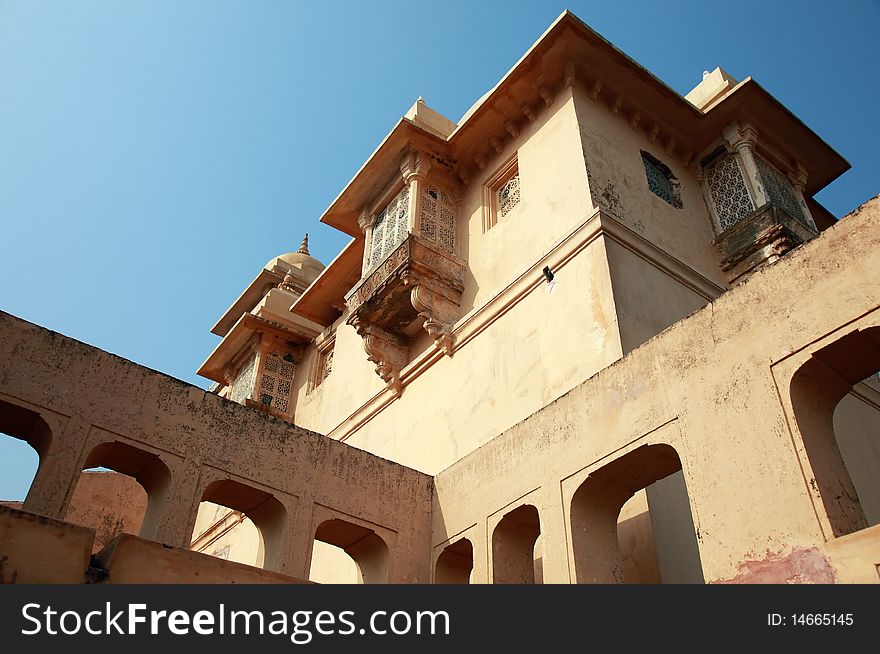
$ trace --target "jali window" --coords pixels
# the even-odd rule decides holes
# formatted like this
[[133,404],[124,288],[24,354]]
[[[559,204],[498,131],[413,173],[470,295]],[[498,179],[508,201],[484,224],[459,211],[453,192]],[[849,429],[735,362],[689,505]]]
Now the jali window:
[[760,156],[755,156],[756,164],[763,184],[771,204],[783,210],[791,217],[809,226],[809,222],[804,213],[792,184],[786,176]]
[[422,193],[420,223],[420,233],[421,237],[438,245],[445,251],[451,254],[455,252],[455,209],[453,201],[446,193],[433,186],[427,186]]
[[317,357],[312,379],[311,388],[317,388],[331,374],[333,365],[333,360],[335,345],[335,335],[331,335],[320,344],[317,348]]
[[282,355],[275,350],[266,354],[263,361],[258,398],[261,404],[286,414],[288,411],[295,368],[293,357],[289,354]]
[[670,168],[646,152],[642,151],[641,154],[649,189],[656,195],[671,205],[677,208],[682,208],[682,202],[680,197],[679,182],[673,175]]
[[408,187],[404,186],[402,190],[398,193],[378,216],[372,230],[369,264],[369,268],[372,269],[379,265],[399,244],[405,240],[408,234],[408,215],[409,193]]
[[484,217],[483,226],[484,232],[496,225],[499,219],[509,216],[521,202],[521,185],[517,159],[515,155],[511,160],[505,163],[486,183],[484,187]]
[[521,198],[520,191],[520,179],[518,171],[500,186],[497,192],[498,216],[502,218],[509,214],[519,203]]
[[250,396],[253,387],[256,359],[255,355],[252,354],[243,364],[236,375],[230,391],[227,396],[231,400],[240,404],[244,404],[246,399]]
[[754,211],[754,205],[745,183],[741,168],[736,155],[725,153],[715,159],[704,168],[704,179],[719,225],[719,233],[731,227]]

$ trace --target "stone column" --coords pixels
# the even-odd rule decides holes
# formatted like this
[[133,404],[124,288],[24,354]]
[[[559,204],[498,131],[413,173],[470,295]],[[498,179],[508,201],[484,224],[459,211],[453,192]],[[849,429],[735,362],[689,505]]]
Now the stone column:
[[377,217],[375,213],[371,213],[364,207],[358,219],[358,223],[359,227],[365,236],[364,254],[363,256],[361,277],[364,276],[369,267],[372,246],[373,230]]
[[289,513],[287,540],[287,547],[282,564],[282,571],[286,574],[306,581],[309,577],[314,538],[312,530],[312,511],[313,501],[311,497],[300,497],[297,501],[296,513]]
[[67,422],[62,432],[52,423],[53,433],[51,443],[40,464],[23,505],[23,510],[48,517],[63,520],[80,476],[82,451],[87,441],[91,424],[75,414]]
[[746,186],[749,191],[756,209],[760,208],[769,202],[769,197],[766,192],[755,160],[754,147],[757,141],[758,133],[753,127],[747,124],[743,125],[734,122],[723,130],[723,135],[733,148],[743,170]]
[[548,584],[558,583],[563,584],[572,583],[569,569],[567,533],[563,503],[557,487],[554,492],[548,488],[543,497],[540,515],[541,521],[541,531],[543,579],[541,583]]
[[404,157],[400,168],[404,182],[409,188],[408,225],[408,232],[414,234],[421,234],[420,218],[422,201],[421,197],[428,172],[431,166],[430,161],[420,152],[412,150]]
[[155,533],[144,536],[153,540],[184,549],[189,549],[193,528],[201,497],[195,497],[200,488],[200,462],[193,458],[187,458],[172,471],[172,479],[164,509]]
[[805,188],[808,177],[807,169],[801,164],[797,162],[795,171],[788,173],[788,177],[791,182],[795,192],[796,197],[805,217],[814,228],[816,227],[815,222],[807,206],[803,192]]

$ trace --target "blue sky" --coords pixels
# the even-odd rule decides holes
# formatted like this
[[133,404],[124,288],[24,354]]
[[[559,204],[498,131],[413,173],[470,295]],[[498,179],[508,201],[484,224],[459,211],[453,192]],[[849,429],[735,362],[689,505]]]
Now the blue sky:
[[[852,163],[853,169],[817,196],[833,213],[840,216],[880,191],[877,128],[880,3],[866,1],[612,2],[443,2],[354,2],[153,0],[45,2],[41,0],[0,0],[0,309],[188,381],[207,386],[194,372],[219,340],[208,329],[269,258],[296,248],[308,230],[314,255],[327,263],[348,240],[316,220],[417,96],[454,121],[503,75],[566,7],[681,94],[698,84],[702,71],[720,65],[740,79],[750,74]],[[25,443],[0,437],[0,499],[24,496],[37,460]]]

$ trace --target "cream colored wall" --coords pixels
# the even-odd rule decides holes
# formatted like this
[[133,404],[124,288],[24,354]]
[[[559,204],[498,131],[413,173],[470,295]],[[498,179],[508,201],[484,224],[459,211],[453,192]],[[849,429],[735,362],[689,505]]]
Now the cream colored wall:
[[308,347],[301,363],[297,366],[294,384],[294,423],[322,434],[328,433],[372,396],[384,389],[385,384],[375,372],[375,366],[368,361],[361,338],[352,327],[345,324],[346,313],[330,327],[336,333],[332,371],[317,387],[311,388],[310,384],[318,358],[317,350],[313,344]]
[[814,559],[817,551],[832,552],[831,540],[861,540],[854,534],[837,539],[828,530],[821,498],[816,498],[799,426],[792,416],[791,378],[816,351],[850,333],[880,326],[877,232],[880,222],[880,203],[875,201],[734,289],[640,347],[435,477],[434,548],[460,533],[474,533],[475,570],[483,581],[491,578],[491,551],[486,544],[499,515],[527,502],[539,508],[545,582],[567,582],[576,579],[570,539],[571,499],[585,478],[642,445],[670,444],[680,456],[705,581],[742,578],[743,571],[773,569],[773,579],[799,581],[832,578],[844,581],[865,575],[867,557],[860,559],[860,572],[851,572],[843,560]]
[[341,548],[316,540],[313,545],[311,563],[308,580],[323,584],[358,584],[363,583],[360,571],[354,560]]
[[[552,294],[543,283],[450,358],[442,358],[405,389],[403,396],[376,414],[346,442],[431,474],[446,467],[621,356],[604,239],[597,239],[576,255],[557,275]],[[563,238],[590,216],[588,189],[571,91],[565,89],[536,121],[487,164],[484,178],[472,180],[461,202],[459,242],[469,265],[462,310],[483,305],[546,254]],[[311,347],[297,373],[296,424],[327,434],[385,386],[366,359],[361,339],[342,319],[337,320],[333,373],[316,389],[308,393],[308,378],[317,356]],[[483,234],[483,183],[517,151],[523,198],[519,206]],[[411,355],[423,351],[430,343],[424,336],[413,344]],[[455,387],[453,396],[444,390]]]
[[[574,102],[569,89],[558,92],[553,103],[540,114],[533,125],[526,124],[522,133],[515,139],[506,141],[501,152],[488,159],[486,167],[480,176],[471,181],[464,194],[459,218],[462,247],[461,256],[467,260],[469,270],[462,301],[463,313],[481,305],[511,282],[513,278],[591,214],[584,159],[578,143],[578,128]],[[507,216],[498,218],[497,224],[483,233],[484,185],[515,155],[518,159],[521,201]]]
[[658,268],[641,256],[613,241],[609,241],[606,247],[622,346],[624,353],[631,351],[672,324],[707,304],[709,300]]
[[[311,347],[297,373],[295,423],[322,433],[331,433],[352,416],[367,423],[354,431],[347,425],[340,435],[352,444],[429,473],[439,471],[678,320],[701,307],[723,290],[723,281],[712,246],[708,214],[697,181],[680,164],[649,143],[647,137],[590,100],[577,86],[560,90],[553,103],[488,162],[481,176],[471,181],[461,198],[459,214],[459,253],[469,261],[462,310],[477,311],[550,250],[602,205],[634,232],[670,252],[678,275],[698,277],[700,292],[610,239],[589,246],[558,274],[552,296],[542,299],[540,288],[449,359],[440,359],[386,408],[359,410],[385,388],[366,358],[360,337],[340,318],[337,322],[333,373],[316,389],[308,389],[317,355]],[[523,197],[519,205],[484,234],[484,186],[516,153]],[[653,153],[679,176],[684,207],[677,210],[649,191],[639,149]],[[411,358],[432,346],[424,335],[411,346]],[[451,387],[459,391],[453,400],[435,390]],[[587,165],[590,169],[591,187],[587,183]],[[469,429],[457,429],[462,420]]]
[[639,584],[654,584],[661,583],[661,578],[648,503],[646,491],[641,490],[625,503],[621,510],[617,523],[618,537],[623,576],[626,583]]
[[[259,530],[247,516],[242,521],[230,516],[231,510],[224,506],[205,501],[200,503],[193,533],[193,541],[198,546],[191,549],[216,557],[262,568],[264,550]],[[202,542],[197,542],[198,538],[222,519],[223,525],[213,533],[220,536],[215,539],[210,535]],[[228,531],[223,528],[228,525],[232,527]]]
[[698,584],[704,582],[697,538],[695,531],[684,474],[679,471],[648,486],[645,492],[650,510],[650,520],[652,527],[652,536],[659,567],[660,576],[664,583],[685,583]]
[[553,400],[621,355],[603,241],[597,239],[566,266],[551,293],[544,283],[453,356],[440,358],[424,375],[406,388],[402,397],[377,414],[345,442],[433,475]]
[[[699,183],[677,157],[668,156],[659,142],[651,143],[642,126],[632,129],[623,116],[612,116],[606,105],[592,102],[583,88],[575,87],[574,97],[584,157],[589,172],[591,197],[594,205],[601,205],[636,233],[722,287],[727,287],[711,244],[714,236],[709,215]],[[675,208],[651,192],[648,186],[640,150],[647,152],[668,166],[680,183],[682,209]]]
[[880,524],[880,392],[874,388],[860,383],[857,390],[844,397],[836,408],[833,416],[835,436],[846,466],[858,494],[861,505],[869,524],[874,525]]

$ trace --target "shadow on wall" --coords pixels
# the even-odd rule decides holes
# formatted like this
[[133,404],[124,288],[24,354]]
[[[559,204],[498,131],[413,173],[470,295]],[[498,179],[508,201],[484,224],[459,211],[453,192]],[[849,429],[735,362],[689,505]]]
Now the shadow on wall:
[[[571,531],[576,583],[626,583],[626,567],[621,557],[620,536],[626,537],[635,525],[626,521],[618,523],[622,508],[639,491],[646,489],[647,501],[659,578],[666,583],[700,583],[704,581],[687,493],[677,452],[669,445],[658,444],[639,447],[591,473],[577,489],[571,501]],[[649,576],[636,580],[642,583],[653,581]]]
[[810,483],[818,492],[833,535],[841,536],[863,529],[880,521],[880,387],[875,376],[880,368],[880,327],[850,333],[815,352],[793,376],[790,388],[792,407],[811,471]]

